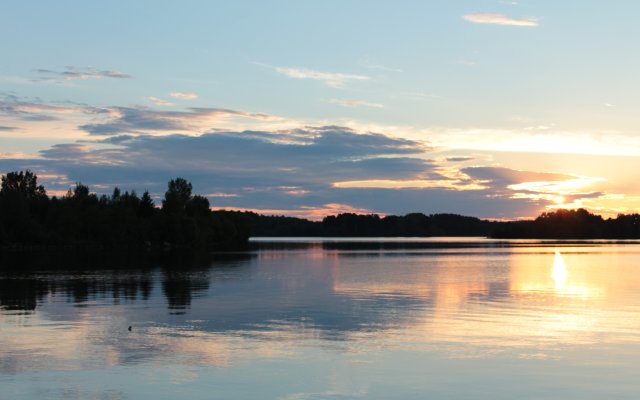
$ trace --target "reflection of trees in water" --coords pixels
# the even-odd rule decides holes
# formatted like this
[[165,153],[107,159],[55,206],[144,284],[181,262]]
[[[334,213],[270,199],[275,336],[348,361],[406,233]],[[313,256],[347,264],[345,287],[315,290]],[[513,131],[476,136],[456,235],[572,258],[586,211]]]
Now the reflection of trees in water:
[[172,314],[183,314],[185,309],[189,308],[194,294],[205,291],[209,288],[209,277],[206,271],[196,272],[170,271],[164,271],[164,276],[162,284],[164,294]]
[[183,314],[185,309],[190,306],[194,292],[202,291],[207,289],[209,285],[207,271],[209,265],[207,256],[202,254],[194,253],[174,253],[162,260],[163,276],[162,285],[163,291],[172,314]]
[[56,290],[51,287],[53,285],[35,278],[27,278],[13,277],[11,278],[0,278],[0,308],[6,310],[16,310],[33,311],[41,300],[50,292]]
[[[39,303],[52,301],[49,295],[55,295],[55,301],[66,300],[74,305],[82,305],[92,301],[120,304],[140,302],[155,296],[149,308],[163,307],[163,299],[170,314],[189,314],[189,318],[200,321],[199,327],[207,331],[240,331],[249,335],[282,330],[305,331],[311,329],[322,338],[342,341],[354,332],[381,331],[406,324],[418,313],[424,314],[435,305],[436,286],[417,295],[410,292],[396,291],[394,287],[378,288],[375,283],[384,281],[386,266],[396,264],[392,257],[405,253],[344,252],[333,256],[348,259],[342,269],[328,268],[337,259],[326,264],[327,260],[268,251],[263,253],[248,253],[236,255],[214,256],[190,253],[176,254],[165,254],[160,258],[148,260],[108,262],[97,261],[97,265],[107,265],[111,268],[93,270],[63,268],[59,271],[36,269],[13,275],[0,275],[0,303],[3,309],[34,310]],[[203,297],[203,307],[191,307],[199,296]],[[247,261],[257,255],[261,257],[260,265]],[[347,276],[349,265],[355,260],[359,263],[350,267],[355,275]],[[376,264],[381,275],[372,277]],[[483,296],[484,292],[472,292],[470,296]],[[370,282],[375,290],[367,290],[366,282]],[[496,286],[496,295],[504,289]],[[183,318],[171,319],[173,324]],[[136,310],[136,318],[141,318]]]
[[29,254],[20,252],[4,254],[0,261],[0,303],[3,309],[34,310],[44,297],[50,295],[61,295],[73,303],[80,304],[96,298],[111,298],[115,300],[121,298],[136,299],[140,295],[143,299],[148,297],[153,287],[150,261],[141,253],[125,253],[73,252],[69,253],[53,252],[38,252]]
[[[223,268],[233,268],[239,265],[234,261],[243,261],[256,256],[250,253],[226,254],[219,254],[215,255],[190,252],[184,253],[174,253],[162,260],[162,287],[171,314],[184,314],[186,309],[190,308],[193,297],[206,292],[209,288],[212,277],[211,273]],[[214,274],[214,279],[218,275]]]
[[97,272],[87,275],[76,275],[67,273],[60,275],[54,272],[34,275],[25,274],[0,277],[0,308],[7,310],[27,310],[31,311],[49,295],[60,295],[68,299],[68,301],[79,305],[88,301],[100,298],[110,298],[117,302],[123,299],[127,301],[144,300],[148,299],[153,287],[151,272],[140,270],[138,271],[127,271],[125,276],[121,276],[107,273]]
[[113,271],[95,272],[90,275],[70,276],[60,281],[58,286],[60,291],[66,295],[72,301],[77,304],[82,303],[99,298],[112,299],[114,303],[127,302],[132,302],[138,300],[148,300],[153,288],[153,272],[150,270],[129,270],[125,271]]
[[[151,260],[140,260],[96,261],[96,265],[106,268],[87,272],[83,261],[79,263],[59,264],[59,272],[52,269],[42,272],[42,264],[20,274],[0,275],[0,304],[3,309],[22,310],[33,310],[42,302],[51,301],[47,296],[54,295],[78,306],[96,300],[109,300],[116,304],[133,303],[146,300],[153,296],[163,296],[170,314],[190,314],[196,319],[206,320],[202,328],[213,331],[238,330],[247,332],[273,329],[280,323],[317,328],[322,336],[338,340],[350,332],[382,329],[382,327],[400,323],[416,309],[424,306],[429,299],[415,299],[410,296],[369,295],[362,297],[356,293],[335,293],[334,282],[330,268],[303,272],[294,265],[279,266],[289,271],[267,278],[260,276],[250,279],[251,267],[247,260],[255,257],[256,253],[211,256],[191,253],[175,253]],[[209,296],[206,308],[191,309],[193,301],[200,296]],[[280,259],[265,262],[281,263]],[[85,260],[82,256],[75,260]]]
[[98,299],[111,299],[114,303],[144,301],[151,297],[157,275],[157,267],[161,268],[163,293],[167,299],[169,309],[183,310],[190,305],[194,294],[204,291],[209,287],[209,268],[216,268],[218,261],[223,265],[235,265],[228,260],[244,260],[253,256],[249,254],[242,254],[213,257],[209,254],[190,252],[179,253],[167,253],[159,255],[141,254],[101,254],[95,253],[47,254],[43,253],[30,255],[17,253],[1,256],[0,261],[0,308],[4,310],[15,310],[32,311],[50,295],[60,296],[77,305]]

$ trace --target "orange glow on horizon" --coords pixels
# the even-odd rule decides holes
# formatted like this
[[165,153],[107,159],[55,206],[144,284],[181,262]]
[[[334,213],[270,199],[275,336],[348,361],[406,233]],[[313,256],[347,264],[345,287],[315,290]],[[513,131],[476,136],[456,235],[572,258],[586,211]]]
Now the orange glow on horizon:
[[298,209],[263,209],[253,208],[231,207],[212,207],[211,209],[215,211],[221,211],[223,210],[245,212],[254,212],[263,215],[281,215],[299,218],[303,218],[315,221],[320,221],[325,217],[343,213],[366,214],[376,214],[380,216],[384,216],[384,214],[375,212],[368,209],[353,207],[347,204],[333,203],[329,203],[321,206],[303,206]]

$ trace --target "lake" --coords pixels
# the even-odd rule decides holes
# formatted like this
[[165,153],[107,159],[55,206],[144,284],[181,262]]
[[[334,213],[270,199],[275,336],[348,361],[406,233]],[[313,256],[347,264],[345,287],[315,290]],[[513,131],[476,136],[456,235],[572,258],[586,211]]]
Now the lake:
[[13,257],[2,260],[0,272],[0,399],[14,399],[511,399],[640,399],[640,242],[497,240],[469,238],[409,239],[368,239],[254,238],[251,251],[207,256],[180,255],[152,259],[106,255],[72,255]]

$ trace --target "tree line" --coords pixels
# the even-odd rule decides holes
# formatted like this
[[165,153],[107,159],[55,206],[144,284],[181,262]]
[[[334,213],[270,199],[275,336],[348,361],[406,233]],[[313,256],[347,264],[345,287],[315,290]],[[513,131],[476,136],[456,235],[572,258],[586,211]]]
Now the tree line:
[[252,229],[252,236],[307,236],[330,237],[403,237],[454,236],[488,236],[496,223],[476,218],[452,214],[442,214],[426,215],[419,213],[413,213],[402,216],[386,216],[346,213],[326,217],[321,221],[311,221],[299,218],[280,216],[265,216],[254,213],[247,213]]
[[510,221],[494,221],[453,214],[431,214],[413,213],[402,216],[365,215],[348,213],[325,217],[321,222],[285,216],[266,216],[251,212],[225,211],[212,211],[207,197],[192,194],[192,183],[182,178],[171,179],[160,205],[156,205],[147,190],[140,196],[134,191],[122,191],[116,187],[110,196],[93,194],[88,186],[78,183],[63,196],[48,196],[44,187],[38,183],[36,174],[28,170],[3,174],[0,190],[0,246],[39,245],[88,245],[125,248],[163,248],[196,247],[208,249],[219,248],[226,249],[246,244],[250,236],[389,237],[468,236],[483,236],[497,238],[584,239],[640,239],[640,214],[621,214],[614,218],[605,219],[584,209],[547,211],[534,220]]
[[93,194],[88,186],[78,183],[63,196],[48,196],[44,187],[37,182],[37,175],[28,170],[8,173],[1,178],[0,195],[0,245],[6,246],[35,245],[50,245],[93,246],[127,248],[228,247],[248,242],[250,227],[237,215],[211,211],[208,199],[202,196],[192,194],[192,183],[182,178],[177,178],[169,181],[161,206],[157,207],[147,190],[140,196],[134,191],[122,191],[116,186],[110,196]]
[[571,210],[559,209],[551,212],[546,212],[531,220],[505,221],[494,221],[453,214],[431,214],[413,213],[402,216],[361,215],[348,213],[325,217],[322,221],[311,221],[298,218],[279,216],[264,216],[253,213],[247,213],[253,236],[262,236],[379,237],[479,236],[495,238],[570,239],[640,239],[640,214],[621,214],[614,218],[605,219],[601,216],[590,213],[584,209]]

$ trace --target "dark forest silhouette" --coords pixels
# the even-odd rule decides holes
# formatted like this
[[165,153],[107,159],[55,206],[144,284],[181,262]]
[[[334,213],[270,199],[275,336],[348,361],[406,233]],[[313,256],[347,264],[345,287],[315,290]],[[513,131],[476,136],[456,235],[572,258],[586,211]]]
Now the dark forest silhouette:
[[317,236],[354,237],[418,237],[441,236],[482,236],[495,238],[580,239],[640,239],[640,214],[620,214],[615,218],[605,219],[584,209],[570,210],[560,209],[555,211],[544,213],[534,220],[504,221],[493,221],[453,214],[435,214],[429,215],[414,213],[403,216],[389,216],[346,214],[327,217],[317,222],[297,218],[278,216],[263,216],[253,213],[249,214],[253,236]]
[[115,247],[124,248],[228,247],[247,242],[250,233],[249,226],[236,216],[233,221],[224,213],[211,211],[208,198],[192,194],[192,184],[183,178],[170,180],[161,207],[156,207],[149,193],[145,191],[140,198],[135,191],[122,193],[116,186],[111,196],[92,194],[88,186],[78,183],[62,197],[48,197],[45,188],[37,183],[37,176],[30,171],[3,174],[0,192],[0,245],[10,246],[59,245]]
[[582,209],[547,212],[533,220],[513,221],[492,221],[453,214],[426,214],[416,213],[399,216],[360,215],[348,213],[325,217],[321,222],[282,216],[265,216],[250,212],[226,211],[212,211],[207,197],[192,194],[192,184],[183,178],[170,180],[161,206],[157,208],[148,192],[139,197],[135,191],[122,193],[116,186],[111,196],[91,194],[89,187],[79,182],[62,197],[48,196],[44,187],[38,184],[36,175],[30,171],[9,173],[3,176],[0,191],[0,245],[5,247],[36,246],[88,246],[161,249],[187,247],[230,249],[247,243],[249,236],[423,237],[432,236],[484,236],[498,238],[582,239],[640,239],[640,215],[632,214],[606,219]]

